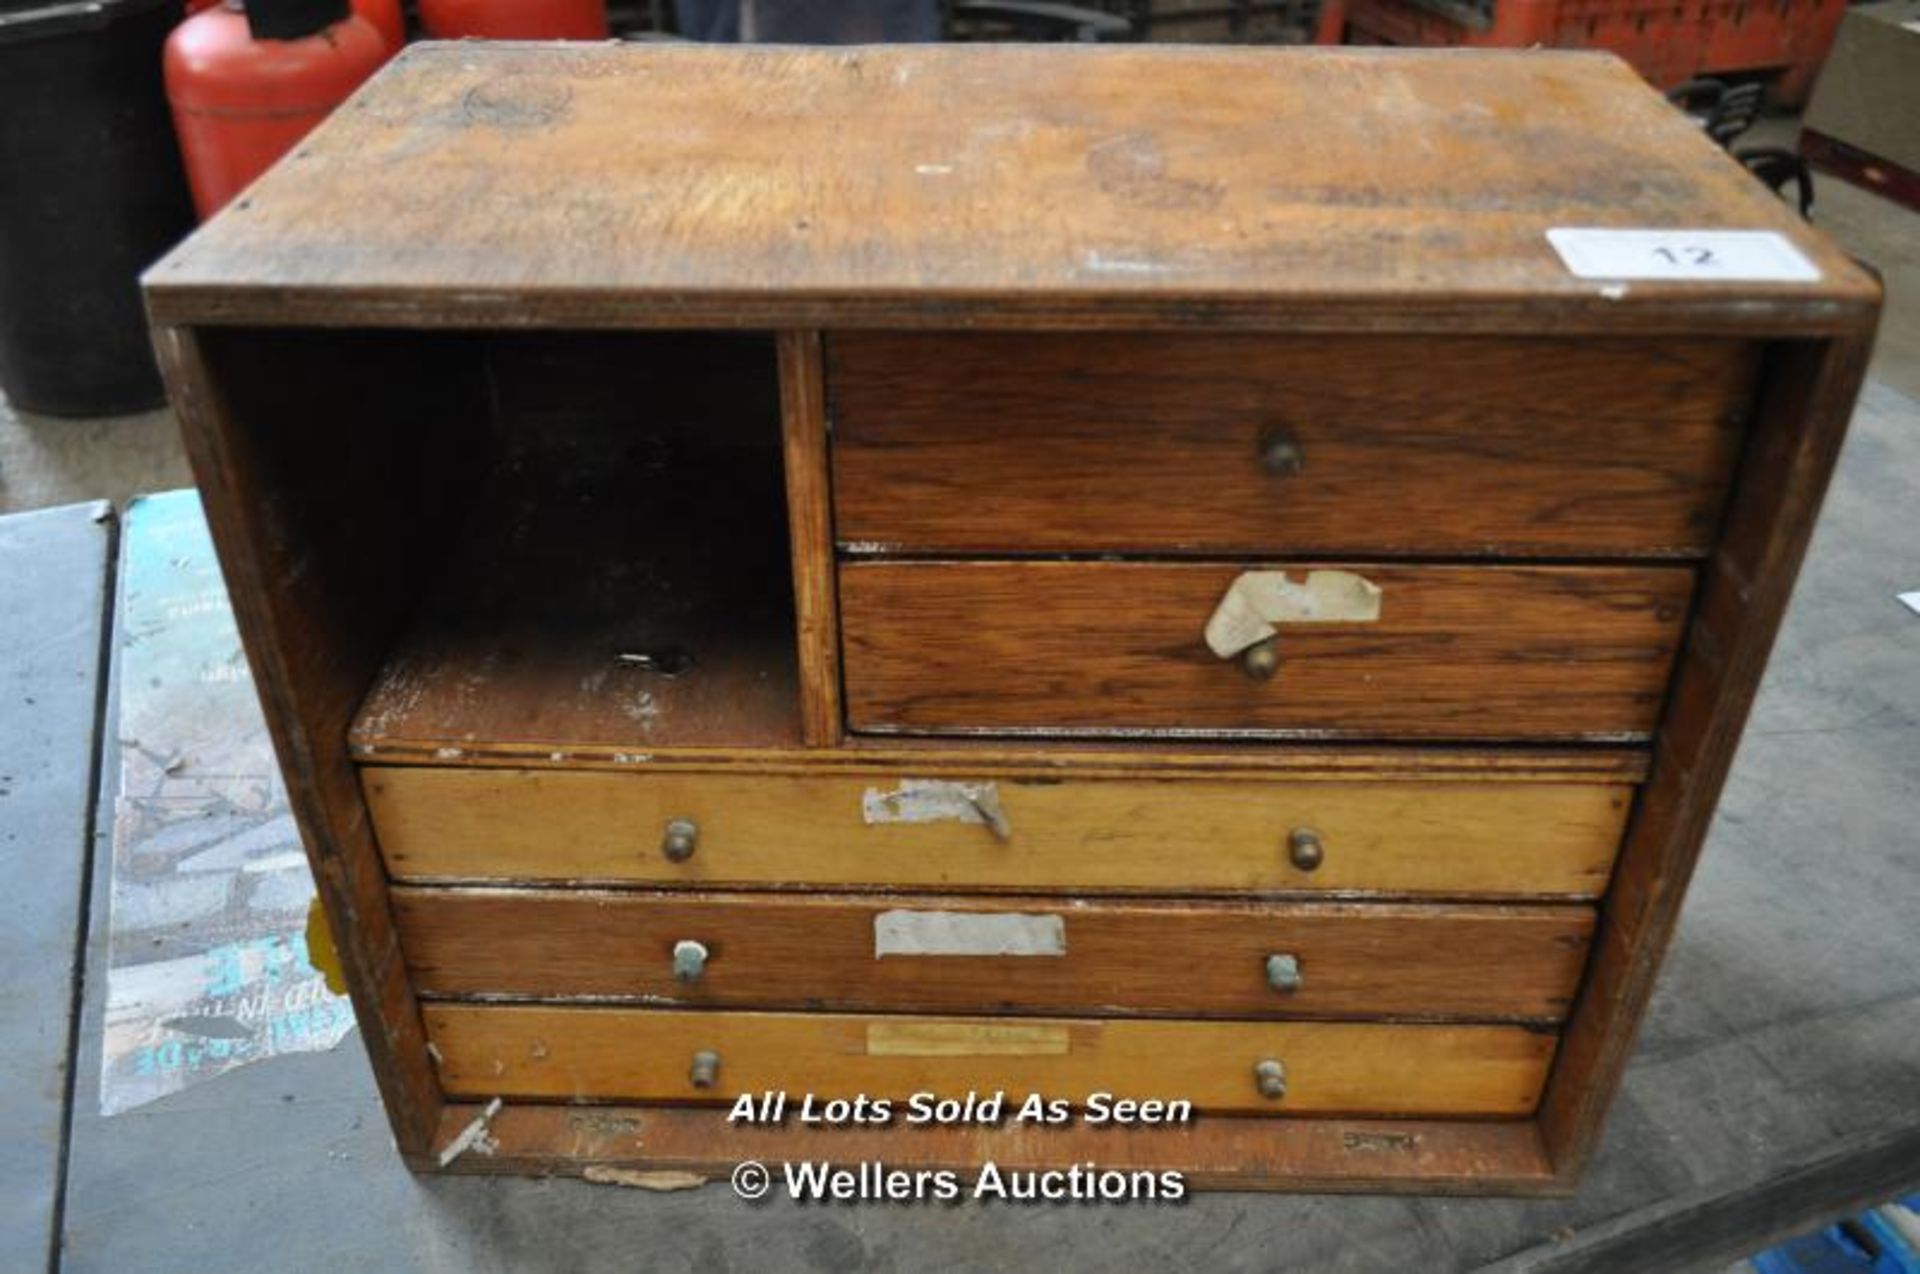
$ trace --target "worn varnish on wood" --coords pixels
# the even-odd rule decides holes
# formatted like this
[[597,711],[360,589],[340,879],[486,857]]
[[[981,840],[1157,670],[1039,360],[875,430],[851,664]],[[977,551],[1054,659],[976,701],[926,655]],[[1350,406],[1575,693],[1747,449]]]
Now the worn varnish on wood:
[[[1875,284],[1608,56],[1143,48],[539,48],[417,45],[224,217],[158,265],[149,281],[160,323],[222,322],[775,328],[1217,328],[1451,331],[1641,330],[1825,335],[1857,328],[1878,304]],[[1823,274],[1814,285],[1636,283],[1623,290],[1570,275],[1545,242],[1546,228],[1584,225],[1751,228],[1786,234]]]
[[[1190,1100],[1198,1112],[1518,1116],[1532,1110],[1555,1045],[1554,1035],[1517,1027],[1312,1023],[1175,1022],[1084,1018],[992,1019],[431,1004],[424,1011],[446,1089],[454,1096],[572,1098],[584,1093],[637,1100],[730,1101],[739,1094],[778,1090],[846,1098],[864,1094],[903,1103],[918,1091],[956,1096],[1005,1090],[1014,1102],[1031,1093],[1080,1099],[1097,1091],[1137,1100]],[[1252,1081],[1259,1062],[1284,1058],[1287,1090],[1284,1098],[1263,1097]],[[714,1084],[702,1088],[689,1081],[690,1060],[708,1050],[721,1057]]]
[[1526,341],[1441,337],[1097,336],[863,334],[840,335],[828,343],[839,536],[848,552],[1067,552],[1250,555],[1344,552],[1578,557],[1699,556],[1711,545],[1751,396],[1757,349],[1746,343],[1662,339]]
[[1199,640],[1207,618],[1243,569],[1237,565],[1090,563],[859,562],[841,568],[848,716],[856,731],[1261,734],[1296,737],[1614,740],[1644,738],[1654,727],[1693,584],[1693,572],[1678,568],[1338,565],[1363,577],[1382,592],[1377,621],[1289,624],[1276,638],[1279,668],[1269,680],[1254,680]]
[[[417,45],[147,280],[159,344],[264,703],[403,1155],[428,1168],[493,1097],[498,1154],[455,1158],[456,1170],[725,1169],[743,1158],[861,1157],[924,1166],[1076,1163],[1186,1171],[1206,1187],[1569,1190],[1598,1137],[1843,432],[1877,310],[1878,287],[1611,58],[1590,55],[1097,48],[740,49]],[[1189,1099],[1212,1117],[1173,1128],[937,1131],[727,1128],[714,1105],[759,1090]],[[1775,233],[1817,268],[1814,282],[1593,280],[1565,269],[1546,231],[1583,226]],[[1210,617],[1259,577],[1271,636],[1213,649]],[[1311,571],[1357,576],[1361,606],[1325,613]]]
[[[1255,893],[1595,897],[1605,888],[1633,789],[1618,779],[1572,782],[1550,776],[1331,781],[1323,778],[1174,776],[1142,766],[1127,777],[1064,776],[1044,769],[957,770],[924,762],[918,770],[872,769],[856,774],[631,773],[398,766],[366,767],[361,777],[389,872],[396,880],[646,883],[689,886],[914,888],[1194,894]],[[992,797],[1005,823],[1004,838],[964,803],[887,811],[931,783]],[[696,824],[697,851],[678,861],[658,852],[666,827],[679,818]],[[1312,830],[1320,860],[1303,869],[1282,850],[1297,829]]]
[[[988,901],[920,894],[787,896],[402,887],[393,896],[416,987],[432,996],[615,998],[686,1005],[973,1012],[1099,1012],[1173,1016],[1411,1018],[1554,1021],[1564,1017],[1584,962],[1594,913],[1585,907],[1412,906],[1309,903],[1136,903],[1047,896]],[[1047,940],[1008,954],[1002,918]],[[675,967],[675,948],[698,942],[703,954],[691,977]],[[1276,983],[1267,966],[1275,955],[1291,960],[1290,979]]]

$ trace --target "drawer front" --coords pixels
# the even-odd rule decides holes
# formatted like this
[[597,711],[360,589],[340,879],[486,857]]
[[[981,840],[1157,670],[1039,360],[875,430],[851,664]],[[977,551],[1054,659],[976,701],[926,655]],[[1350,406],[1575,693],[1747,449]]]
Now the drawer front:
[[[1210,616],[1244,570],[1234,565],[1067,562],[870,562],[845,564],[840,571],[847,715],[854,730],[903,733],[1156,734],[1386,739],[1638,740],[1653,731],[1691,592],[1693,572],[1686,568],[1347,566],[1380,589],[1379,616],[1370,622],[1285,624],[1275,637],[1278,669],[1267,681],[1251,678],[1238,660],[1217,657],[1202,638]],[[1317,567],[1287,567],[1296,580]]]
[[[1525,1027],[1328,1023],[1169,1022],[1140,1020],[951,1018],[430,1004],[422,1010],[444,1088],[452,1097],[729,1102],[741,1093],[788,1092],[794,1104],[810,1092],[818,1100],[865,1096],[904,1104],[916,1092],[955,1098],[1004,1091],[1012,1104],[1029,1094],[1079,1101],[1096,1092],[1134,1100],[1189,1100],[1202,1112],[1521,1116],[1532,1112],[1557,1041],[1554,1035]],[[1280,1063],[1285,1095],[1263,1095],[1255,1071],[1262,1062]],[[713,1082],[703,1087],[692,1083],[695,1055],[714,1053]]]
[[401,886],[392,895],[415,988],[434,996],[637,998],[652,1002],[734,1007],[963,1012],[1108,1012],[1174,1016],[1367,1017],[1558,1020],[1564,1017],[1580,975],[1595,919],[1587,907],[1342,904],[1131,903],[1082,899],[705,895],[539,890],[427,889]]
[[1569,556],[1704,555],[1713,538],[1754,381],[1755,349],[1732,341],[1554,339],[870,333],[828,338],[837,534],[845,547],[881,551],[1027,552],[1528,554]]
[[[1181,893],[1307,891],[1356,893],[1595,897],[1605,889],[1631,800],[1631,786],[1572,782],[1060,779],[1055,773],[986,780],[977,775],[904,775],[897,771],[812,776],[383,767],[362,770],[363,783],[389,873],[398,880],[632,881],[691,886],[859,886]],[[670,857],[662,850],[667,827],[688,822],[697,830],[690,855]],[[977,797],[999,810],[1004,840],[972,805]]]

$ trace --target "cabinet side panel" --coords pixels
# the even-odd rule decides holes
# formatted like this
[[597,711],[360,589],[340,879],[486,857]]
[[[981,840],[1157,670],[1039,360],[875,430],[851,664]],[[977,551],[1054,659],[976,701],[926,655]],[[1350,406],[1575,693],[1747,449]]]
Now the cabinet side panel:
[[379,333],[257,332],[160,327],[155,338],[245,647],[377,1079],[402,1152],[413,1159],[430,1145],[443,1105],[388,904],[386,878],[347,748],[347,724],[442,541],[451,535],[475,459],[486,451],[479,365],[463,342],[445,337],[414,339]]
[[1586,984],[1575,1008],[1539,1114],[1544,1143],[1563,1179],[1579,1173],[1596,1146],[1602,1121],[1630,1058],[1632,1047],[1785,608],[1837,457],[1872,347],[1870,329],[1832,342],[1785,342],[1771,349],[1760,402],[1717,548],[1705,575],[1654,751],[1652,771],[1627,835],[1611,892],[1604,903]]

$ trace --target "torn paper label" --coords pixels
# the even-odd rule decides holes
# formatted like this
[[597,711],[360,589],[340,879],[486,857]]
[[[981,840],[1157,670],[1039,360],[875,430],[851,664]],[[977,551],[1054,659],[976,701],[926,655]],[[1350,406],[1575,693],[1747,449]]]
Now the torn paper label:
[[895,909],[877,914],[874,923],[875,957],[914,956],[1061,957],[1067,953],[1064,918],[1056,914],[976,913]]
[[1276,629],[1257,609],[1247,590],[1239,585],[1248,577],[1243,575],[1221,600],[1206,626],[1205,635],[1209,649],[1222,658],[1229,658],[1275,634]]
[[1310,570],[1297,582],[1285,571],[1252,571],[1239,574],[1207,622],[1205,636],[1208,646],[1220,658],[1230,658],[1277,633],[1280,624],[1376,622],[1381,615],[1382,589],[1358,574],[1342,570]]
[[992,782],[973,783],[930,779],[903,779],[892,790],[868,788],[863,795],[862,810],[864,822],[868,824],[958,822],[986,825],[1004,840],[1012,831],[1001,806],[997,785]]

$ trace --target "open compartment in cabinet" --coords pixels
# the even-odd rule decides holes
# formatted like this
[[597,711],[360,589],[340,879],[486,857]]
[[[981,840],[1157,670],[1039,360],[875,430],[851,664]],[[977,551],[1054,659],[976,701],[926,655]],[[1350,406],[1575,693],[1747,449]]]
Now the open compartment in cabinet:
[[233,328],[202,337],[230,413],[259,452],[249,468],[267,483],[287,542],[308,546],[291,568],[331,573],[344,604],[330,613],[365,652],[366,684],[348,733],[356,757],[414,754],[452,762],[467,754],[565,756],[574,747],[641,753],[668,747],[776,747],[799,743],[799,697],[775,339],[770,334],[609,332],[265,331]]
[[764,747],[799,743],[798,695],[776,354],[770,335],[619,333],[491,336],[480,342],[490,402],[490,462],[460,532],[365,699],[351,735],[360,754],[401,746],[453,760],[467,750],[565,752],[574,746],[638,751],[677,746]]

